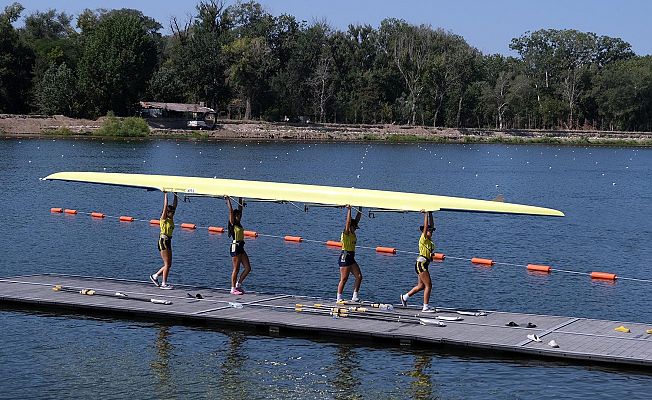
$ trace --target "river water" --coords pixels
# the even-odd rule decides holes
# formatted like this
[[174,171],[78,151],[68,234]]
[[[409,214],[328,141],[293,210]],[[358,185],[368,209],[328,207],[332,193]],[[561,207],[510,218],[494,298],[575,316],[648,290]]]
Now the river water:
[[[542,146],[333,143],[181,142],[174,141],[110,142],[83,140],[0,140],[0,170],[3,228],[0,233],[4,248],[0,276],[51,272],[145,280],[161,263],[156,247],[158,230],[142,222],[120,223],[112,219],[94,220],[84,215],[49,214],[52,206],[148,219],[159,216],[163,195],[141,190],[38,180],[52,172],[74,170],[167,174],[332,185],[491,199],[502,193],[506,201],[555,208],[567,213],[564,218],[457,213],[437,213],[435,239],[438,251],[459,258],[483,257],[514,265],[499,264],[491,268],[474,267],[467,261],[451,259],[431,267],[434,285],[432,304],[652,323],[650,283],[622,278],[615,283],[591,280],[587,276],[557,272],[544,276],[526,273],[525,264],[537,263],[575,272],[608,271],[626,278],[652,279],[652,149],[609,147],[594,148]],[[652,373],[562,363],[444,353],[424,349],[388,348],[356,343],[261,336],[251,333],[5,309],[0,312],[0,398],[48,397],[159,398],[428,398],[453,399],[522,398],[648,398],[652,385]],[[254,268],[246,287],[269,292],[334,297],[338,278],[337,250],[315,243],[288,244],[272,236],[295,235],[322,241],[339,239],[345,211],[319,207],[306,212],[289,204],[250,203],[244,211],[243,225],[266,235],[248,241],[247,248]],[[230,268],[227,236],[176,229],[171,283],[228,287]],[[365,276],[361,297],[390,303],[414,284],[413,254],[389,256],[362,249],[356,254]],[[389,246],[415,252],[422,215],[379,213],[373,218],[363,218],[357,244],[364,246]],[[194,198],[179,205],[175,221],[225,226],[227,217],[224,200]]]

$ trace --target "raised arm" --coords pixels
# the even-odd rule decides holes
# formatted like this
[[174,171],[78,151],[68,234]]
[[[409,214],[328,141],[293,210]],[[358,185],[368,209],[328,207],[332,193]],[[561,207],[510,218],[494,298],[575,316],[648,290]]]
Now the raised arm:
[[351,218],[351,206],[349,205],[347,205],[347,212],[345,225],[344,232],[348,234],[349,232],[350,234]]
[[242,211],[244,206],[244,202],[242,197],[240,197],[238,201],[238,208],[241,213],[242,216]]
[[431,211],[429,212],[428,213],[429,223],[429,227],[433,228],[434,229],[435,227],[433,215],[432,211]]
[[230,197],[226,196],[225,198],[226,202],[229,212],[229,221],[232,225],[234,223],[233,214],[233,210]]
[[164,199],[163,207],[160,219],[166,219],[167,217],[167,209],[168,203],[167,192],[163,191]]
[[178,197],[176,192],[173,192],[174,198],[172,207],[176,210],[176,209],[178,202]]
[[424,236],[429,227],[430,220],[432,216],[432,214],[427,212],[423,211],[422,211],[424,215],[423,230],[423,231]]
[[361,215],[362,215],[361,213],[362,207],[361,207],[357,209],[357,213],[355,218],[356,224],[359,224],[360,218],[361,220]]

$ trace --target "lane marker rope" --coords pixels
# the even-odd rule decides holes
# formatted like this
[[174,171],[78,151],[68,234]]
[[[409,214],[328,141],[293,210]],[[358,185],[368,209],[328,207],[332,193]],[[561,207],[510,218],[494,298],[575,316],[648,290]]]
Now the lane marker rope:
[[[587,276],[594,280],[612,281],[623,280],[642,283],[652,283],[652,279],[629,277],[625,277],[611,273],[598,271],[586,272],[551,267],[546,265],[532,264],[521,264],[476,257],[458,257],[436,253],[436,257],[432,257],[434,261],[442,262],[446,259],[469,262],[478,265],[489,267],[496,265],[524,268],[529,272],[543,274],[548,274],[552,272]],[[111,218],[126,222],[145,222],[153,226],[157,220],[153,219],[141,219],[128,216],[116,216],[95,212],[87,212],[74,209],[50,208],[51,214],[70,215],[82,214],[96,218]],[[329,240],[325,241],[305,238],[301,236],[264,234],[254,231],[245,231],[245,237],[262,237],[273,238],[296,243],[304,242],[325,244],[332,247],[340,242]],[[405,254],[418,255],[418,252],[398,249],[392,247],[380,246],[374,247],[358,245],[357,249],[372,250],[380,254],[390,255]],[[202,229],[212,233],[222,233],[226,231],[223,227],[197,225],[190,223],[182,223],[177,225],[188,230]]]

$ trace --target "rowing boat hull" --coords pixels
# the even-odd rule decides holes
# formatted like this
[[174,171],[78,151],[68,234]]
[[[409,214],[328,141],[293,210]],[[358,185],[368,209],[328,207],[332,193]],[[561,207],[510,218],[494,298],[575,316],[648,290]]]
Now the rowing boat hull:
[[226,196],[281,201],[340,206],[347,205],[377,209],[403,211],[449,211],[536,215],[541,216],[565,216],[561,211],[541,207],[492,201],[414,193],[300,184],[228,179],[141,174],[85,172],[59,172],[48,176],[43,180],[55,180],[113,185],[181,193],[195,195],[221,197]]

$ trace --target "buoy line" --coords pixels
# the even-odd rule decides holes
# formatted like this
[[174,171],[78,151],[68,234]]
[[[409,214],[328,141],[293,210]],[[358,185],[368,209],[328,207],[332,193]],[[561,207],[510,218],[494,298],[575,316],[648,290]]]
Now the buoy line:
[[[544,274],[546,275],[555,272],[576,275],[588,276],[593,280],[612,281],[623,280],[644,283],[652,283],[652,279],[619,276],[613,273],[597,271],[587,272],[556,268],[547,265],[533,264],[522,264],[498,261],[491,259],[476,257],[471,258],[454,256],[436,252],[433,256],[433,261],[443,262],[447,259],[462,261],[467,261],[473,264],[488,267],[496,265],[515,267],[525,267],[528,272]],[[116,219],[122,222],[144,222],[158,226],[159,220],[155,219],[148,220],[125,215],[117,216],[96,212],[80,211],[76,209],[58,208],[52,207],[49,212],[56,214],[78,215],[76,214],[88,215],[94,218],[102,219],[107,218]],[[299,243],[304,242],[324,244],[331,247],[341,247],[341,241],[308,239],[301,236],[264,234],[248,230],[243,232],[247,238],[264,237],[279,239],[289,242]],[[358,245],[356,248],[376,251],[377,253],[390,255],[403,254],[418,255],[416,251],[401,250],[392,247],[380,246],[375,247]],[[225,233],[225,228],[217,226],[203,226],[190,223],[180,223],[179,228],[190,230],[205,229],[210,233]]]

